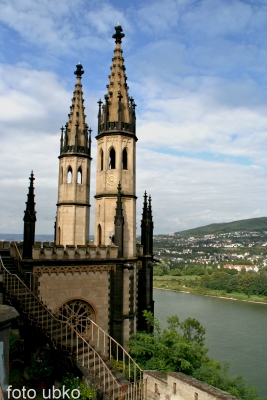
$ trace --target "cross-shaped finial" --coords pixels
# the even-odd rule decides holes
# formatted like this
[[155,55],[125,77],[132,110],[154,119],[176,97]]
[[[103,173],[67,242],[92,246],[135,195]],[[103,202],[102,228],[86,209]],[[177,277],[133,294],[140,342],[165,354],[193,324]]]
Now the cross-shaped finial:
[[84,72],[83,70],[83,66],[81,65],[80,60],[79,62],[76,66],[76,71],[74,73],[77,77],[81,77]]
[[125,34],[121,32],[123,32],[122,28],[118,22],[118,26],[115,27],[116,33],[112,35],[112,39],[113,38],[115,39],[115,43],[121,43],[121,39],[125,36]]

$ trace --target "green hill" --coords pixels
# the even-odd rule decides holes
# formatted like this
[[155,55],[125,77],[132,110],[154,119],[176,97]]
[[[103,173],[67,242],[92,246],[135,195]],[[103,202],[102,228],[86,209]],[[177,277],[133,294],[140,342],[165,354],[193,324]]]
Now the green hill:
[[175,232],[183,237],[188,237],[192,236],[197,237],[201,237],[205,235],[225,233],[239,231],[262,231],[267,230],[267,217],[263,217],[259,218],[254,218],[243,220],[235,221],[227,223],[218,223],[212,224],[205,226],[187,230]]

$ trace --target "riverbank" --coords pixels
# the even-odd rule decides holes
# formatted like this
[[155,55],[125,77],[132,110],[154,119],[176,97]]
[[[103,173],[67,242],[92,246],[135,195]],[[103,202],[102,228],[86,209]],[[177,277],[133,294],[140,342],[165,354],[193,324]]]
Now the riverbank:
[[187,294],[192,294],[210,297],[214,297],[223,299],[244,301],[246,302],[262,304],[267,304],[267,297],[263,296],[251,295],[247,295],[243,293],[234,292],[232,293],[228,293],[222,290],[213,290],[205,288],[195,287],[190,287],[186,286],[186,279],[183,280],[183,285],[179,284],[178,279],[176,278],[171,278],[170,276],[166,277],[154,277],[153,282],[153,287],[156,289],[166,290],[184,293]]

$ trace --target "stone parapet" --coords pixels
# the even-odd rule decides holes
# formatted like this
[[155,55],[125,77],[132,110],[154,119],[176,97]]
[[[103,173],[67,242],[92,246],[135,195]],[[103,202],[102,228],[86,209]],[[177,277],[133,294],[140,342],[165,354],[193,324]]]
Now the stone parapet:
[[96,246],[92,244],[74,246],[68,245],[65,247],[61,245],[53,245],[46,243],[42,248],[38,242],[33,247],[32,256],[35,261],[40,259],[47,260],[74,259],[114,259],[118,258],[118,247],[114,245],[102,246],[104,245]]
[[7,393],[8,381],[9,351],[9,338],[11,325],[11,321],[19,317],[18,313],[13,307],[5,305],[0,305],[0,390],[0,398],[2,392],[5,400],[9,398]]
[[197,400],[242,400],[230,394],[182,373],[178,372],[169,372],[167,376],[157,371],[144,371],[144,377],[147,381],[147,400],[190,400],[188,399]]

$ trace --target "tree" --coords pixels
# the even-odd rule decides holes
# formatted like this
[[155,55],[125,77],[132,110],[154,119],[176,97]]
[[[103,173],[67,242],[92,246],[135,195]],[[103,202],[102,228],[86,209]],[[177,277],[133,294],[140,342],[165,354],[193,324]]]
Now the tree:
[[153,270],[153,276],[163,276],[164,274],[164,272],[162,268],[158,267],[154,267]]
[[[157,370],[163,373],[174,372],[182,372],[230,393],[245,400],[260,400],[257,389],[249,385],[247,386],[242,377],[230,377],[228,372],[230,368],[228,364],[224,367],[207,356],[208,349],[204,347],[205,337],[205,328],[196,319],[188,318],[181,323],[177,315],[167,318],[168,328],[163,330],[158,320],[156,320],[151,312],[145,311],[143,313],[148,324],[154,327],[154,333],[138,332],[134,334],[129,342],[130,353],[143,370]],[[266,398],[261,400],[267,400]]]

